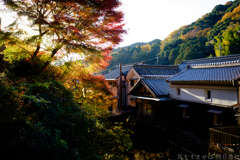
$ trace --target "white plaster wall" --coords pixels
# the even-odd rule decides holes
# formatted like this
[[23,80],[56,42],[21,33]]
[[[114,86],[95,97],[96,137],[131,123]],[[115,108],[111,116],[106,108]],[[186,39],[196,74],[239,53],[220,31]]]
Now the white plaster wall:
[[205,99],[204,94],[204,89],[198,89],[186,88],[182,88],[180,93],[180,97],[183,99],[185,99],[195,101],[203,101]]
[[212,90],[212,103],[220,104],[229,106],[233,105],[237,103],[237,91],[223,90]]
[[[173,98],[181,100],[197,102],[204,103],[209,103],[215,105],[219,105],[230,106],[236,104],[237,104],[237,91],[235,90],[217,89],[208,89],[211,90],[211,98],[210,100],[206,100],[205,97],[205,93],[206,89],[196,88],[190,88],[176,87],[170,86],[170,97]],[[180,88],[181,90],[180,96],[177,95],[177,88]]]
[[176,98],[177,97],[177,93],[176,88],[178,87],[171,87],[170,85],[169,92],[169,96],[172,98]]

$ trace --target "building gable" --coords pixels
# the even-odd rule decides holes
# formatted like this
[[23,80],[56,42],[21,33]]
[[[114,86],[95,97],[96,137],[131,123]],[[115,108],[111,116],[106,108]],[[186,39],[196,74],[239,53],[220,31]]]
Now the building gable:
[[154,97],[155,95],[150,92],[152,91],[148,88],[142,83],[138,83],[134,88],[134,89],[131,93],[132,95],[143,96],[150,97]]
[[127,80],[129,80],[133,78],[141,79],[139,78],[141,78],[139,74],[137,73],[133,67],[132,66],[128,73],[126,77]]
[[139,88],[139,86],[143,86],[155,97],[168,96],[169,92],[169,84],[166,82],[165,81],[166,78],[164,77],[156,77],[154,78],[143,78],[140,80],[138,82],[131,90],[129,93],[129,95],[135,95],[139,94],[136,92],[142,92],[140,93],[141,95],[143,91]]

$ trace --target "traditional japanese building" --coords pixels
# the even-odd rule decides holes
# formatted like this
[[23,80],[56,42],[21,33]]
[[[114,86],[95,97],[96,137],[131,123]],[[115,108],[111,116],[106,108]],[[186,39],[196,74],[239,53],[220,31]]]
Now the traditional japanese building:
[[[177,111],[173,117],[176,122],[176,126],[182,129],[190,134],[196,135],[204,138],[208,137],[208,129],[212,127],[221,126],[237,125],[239,120],[235,115],[238,114],[238,108],[234,106],[239,103],[239,84],[238,82],[240,74],[240,60],[231,61],[227,61],[225,56],[225,61],[212,63],[199,63],[187,65],[186,70],[185,70],[166,80],[170,85],[170,98],[174,100],[174,104],[171,109]],[[234,57],[232,56],[230,59]]]
[[[114,96],[113,94],[113,99],[115,99],[114,103],[110,106],[109,110],[115,112],[119,109],[119,85],[120,73],[120,69],[119,67],[103,75],[104,77],[105,75],[105,79],[111,87],[112,92],[113,90]],[[127,74],[129,70],[132,66],[133,65],[125,65],[123,66],[122,67],[122,101],[123,109],[126,109],[127,105],[126,98],[126,90],[125,77]]]
[[[168,65],[170,66],[164,65],[148,65],[145,64],[141,65],[133,65],[129,71],[126,77],[127,85],[127,93],[129,93],[138,81],[147,77],[150,78],[162,77],[167,77],[172,76],[176,74],[181,71],[177,65]],[[136,98],[132,98],[134,97],[130,95],[132,94],[128,94],[128,105],[132,107],[136,107]],[[158,87],[157,85],[155,86],[151,86],[154,88]]]
[[178,73],[181,70],[176,66],[163,66],[141,65],[134,65],[130,70],[126,78],[128,86],[129,91],[128,96],[129,103],[128,104],[132,106],[137,108],[137,118],[144,121],[158,125],[163,126],[167,125],[171,121],[168,117],[169,111],[169,107],[166,106],[171,105],[171,100],[169,97],[169,84],[165,80]]

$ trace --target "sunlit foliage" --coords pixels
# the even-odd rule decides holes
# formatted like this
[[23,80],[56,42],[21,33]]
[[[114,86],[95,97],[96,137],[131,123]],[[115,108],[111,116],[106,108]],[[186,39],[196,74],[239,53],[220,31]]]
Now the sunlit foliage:
[[240,26],[239,23],[235,23],[237,24],[231,24],[221,33],[223,34],[215,37],[216,43],[214,43],[216,56],[220,56],[219,44],[221,43],[221,47],[224,49],[221,49],[221,55],[224,56],[222,55],[238,54],[240,47],[237,46],[239,46],[240,38],[238,31],[240,30]]
[[[32,1],[28,0],[24,1],[12,0],[4,0],[3,4],[9,8],[9,10],[14,11],[20,16],[27,17],[30,27],[34,34],[29,35],[24,31],[18,28],[18,24],[17,20],[7,28],[5,32],[1,31],[1,40],[3,40],[7,46],[16,46],[21,49],[30,54],[32,60],[41,52],[49,52],[50,58],[54,57],[58,53],[60,54],[77,53],[85,57],[85,61],[89,61],[91,63],[100,62],[102,66],[107,66],[109,59],[109,54],[113,46],[119,43],[122,39],[122,35],[126,32],[123,28],[124,24],[122,24],[123,18],[123,13],[118,8],[121,3],[115,0],[95,1],[86,0],[74,1],[38,0]],[[51,60],[50,59],[41,67],[40,71],[46,68],[46,66],[50,64]],[[34,50],[30,49],[26,46],[31,46]]]
[[[86,0],[75,1],[47,0],[37,0],[33,1],[29,0],[20,1],[16,0],[4,0],[3,3],[11,11],[15,11],[18,15],[17,20],[8,26],[5,31],[0,31],[0,42],[5,44],[7,48],[4,52],[4,57],[3,61],[7,63],[0,71],[0,96],[1,100],[0,107],[1,115],[0,120],[0,143],[1,155],[10,159],[108,159],[125,159],[125,153],[133,146],[130,137],[132,132],[128,129],[123,129],[121,124],[111,124],[108,120],[109,115],[106,109],[109,107],[112,101],[112,94],[103,77],[94,75],[94,72],[106,67],[111,59],[109,55],[113,46],[119,43],[122,39],[121,35],[126,32],[122,27],[123,14],[118,8],[121,2],[113,0],[96,1]],[[61,57],[72,53],[78,54],[82,56],[83,60],[74,62],[68,61],[61,64]],[[29,25],[26,32],[18,27],[18,20],[21,21],[21,17],[28,17],[27,21]]]

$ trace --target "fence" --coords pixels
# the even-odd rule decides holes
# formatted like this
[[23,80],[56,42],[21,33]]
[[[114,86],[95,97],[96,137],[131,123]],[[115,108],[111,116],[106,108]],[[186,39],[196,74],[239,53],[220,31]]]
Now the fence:
[[240,154],[240,126],[227,126],[229,127],[224,127],[210,128],[210,146],[211,148],[217,150],[215,151],[220,151],[223,153],[236,154]]

